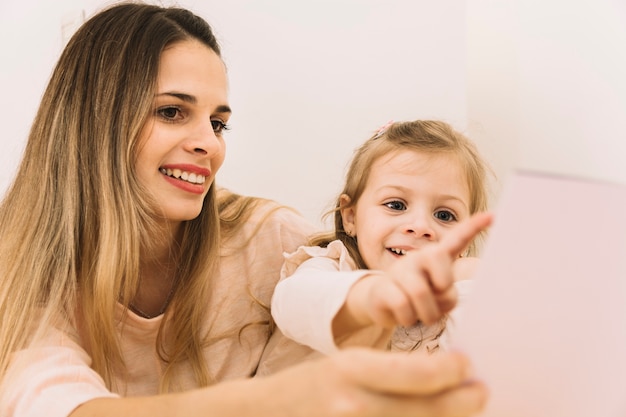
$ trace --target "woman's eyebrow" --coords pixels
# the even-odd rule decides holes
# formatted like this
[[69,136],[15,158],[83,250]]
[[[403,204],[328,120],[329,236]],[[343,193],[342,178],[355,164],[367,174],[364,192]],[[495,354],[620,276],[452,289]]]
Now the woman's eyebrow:
[[216,113],[227,113],[231,114],[232,113],[232,109],[229,106],[225,105],[221,105],[216,108]]
[[197,99],[195,96],[184,93],[174,92],[165,92],[157,95],[158,97],[163,96],[169,96],[177,98],[181,100],[192,104],[196,104],[197,103]]
[[[198,99],[194,96],[189,94],[177,92],[165,92],[163,93],[157,94],[157,97],[164,96],[169,96],[177,98],[185,102],[192,104],[196,104]],[[220,105],[216,108],[216,112],[221,113],[232,113],[232,109],[226,105]]]

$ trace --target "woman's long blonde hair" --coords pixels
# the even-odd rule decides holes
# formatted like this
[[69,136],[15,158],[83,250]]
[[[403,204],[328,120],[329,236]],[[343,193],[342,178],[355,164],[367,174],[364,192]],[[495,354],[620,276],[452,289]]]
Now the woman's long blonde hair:
[[[344,187],[336,201],[335,208],[326,215],[334,215],[334,231],[315,235],[309,243],[316,246],[327,246],[332,240],[341,240],[346,247],[359,268],[367,268],[359,252],[355,238],[348,235],[344,229],[341,213],[341,195],[345,194],[350,197],[350,206],[354,206],[362,195],[368,180],[371,166],[378,159],[392,152],[400,150],[411,150],[430,153],[447,153],[457,157],[464,172],[470,194],[470,214],[487,210],[489,197],[487,184],[489,168],[479,153],[474,143],[446,122],[434,120],[417,120],[393,123],[371,137],[357,149],[349,166]],[[468,249],[468,255],[476,255],[479,241],[475,240]]]
[[[25,330],[32,321],[40,320],[40,332],[61,315],[78,327],[95,369],[111,388],[114,375],[124,371],[125,367],[116,329],[115,311],[118,301],[127,306],[139,286],[140,256],[150,250],[150,242],[155,242],[154,207],[149,196],[136,180],[135,165],[139,134],[152,110],[161,53],[169,44],[195,38],[220,55],[220,49],[209,24],[187,10],[134,3],[117,4],[100,12],[86,22],[69,41],[54,70],[33,123],[18,172],[0,207],[0,380],[5,375],[12,352],[25,348],[34,336]],[[207,194],[200,216],[183,224],[177,280],[178,286],[170,304],[177,307],[166,311],[157,342],[158,352],[167,365],[161,389],[166,390],[175,366],[184,361],[190,362],[199,386],[212,383],[202,352],[203,340],[202,331],[210,289],[210,277],[216,273],[219,256],[219,220],[214,184]],[[168,343],[162,337],[165,322],[168,326]]]

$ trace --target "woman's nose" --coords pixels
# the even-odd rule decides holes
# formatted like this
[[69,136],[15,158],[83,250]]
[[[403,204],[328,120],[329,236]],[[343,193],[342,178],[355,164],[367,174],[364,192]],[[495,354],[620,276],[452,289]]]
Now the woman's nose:
[[205,155],[213,155],[221,149],[222,143],[213,129],[213,124],[209,121],[208,123],[201,123],[185,143],[185,149],[190,152],[204,156]]

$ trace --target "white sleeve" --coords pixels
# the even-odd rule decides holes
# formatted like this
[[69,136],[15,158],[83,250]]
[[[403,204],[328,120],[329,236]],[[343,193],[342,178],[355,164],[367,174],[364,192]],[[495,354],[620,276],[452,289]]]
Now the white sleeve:
[[284,335],[298,342],[326,354],[332,353],[338,349],[332,333],[332,321],[345,302],[350,287],[359,279],[370,272],[366,270],[344,271],[338,271],[335,260],[329,258],[317,257],[303,262],[292,275],[280,282],[275,289],[271,305],[272,315],[278,327]]

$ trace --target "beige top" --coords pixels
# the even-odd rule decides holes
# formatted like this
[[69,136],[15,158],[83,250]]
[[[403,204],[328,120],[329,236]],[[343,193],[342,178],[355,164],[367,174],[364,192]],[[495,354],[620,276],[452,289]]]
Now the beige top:
[[[256,212],[233,241],[226,243],[222,252],[220,274],[208,278],[214,281],[215,295],[209,302],[211,306],[207,326],[212,326],[211,335],[228,334],[206,348],[205,353],[211,374],[217,382],[271,373],[290,364],[316,355],[313,351],[286,338],[278,330],[270,335],[269,326],[257,323],[270,320],[269,313],[251,298],[250,293],[266,306],[270,305],[271,296],[278,280],[284,252],[291,252],[304,243],[306,238],[315,229],[305,219],[288,209],[280,208],[259,225],[261,219],[267,214],[269,205],[265,205]],[[90,358],[83,347],[75,329],[66,323],[50,330],[46,338],[38,344],[15,354],[0,392],[0,417],[65,417],[80,404],[96,397],[152,395],[157,393],[163,364],[155,352],[155,340],[163,316],[150,319],[144,319],[118,305],[117,315],[127,314],[126,320],[119,328],[124,357],[128,368],[128,375],[117,375],[113,392],[107,390],[100,376],[90,368]],[[191,369],[181,369],[178,389],[196,388]],[[244,246],[247,239],[252,240]]]

